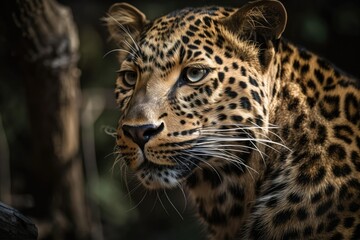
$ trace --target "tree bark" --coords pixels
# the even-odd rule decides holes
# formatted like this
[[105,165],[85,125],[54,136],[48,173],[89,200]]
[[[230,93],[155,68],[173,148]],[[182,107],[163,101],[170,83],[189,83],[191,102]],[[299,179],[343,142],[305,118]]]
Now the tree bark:
[[0,239],[13,240],[36,240],[38,235],[37,229],[30,219],[29,219],[16,210],[0,202]]
[[39,239],[88,239],[90,233],[84,190],[83,168],[79,152],[79,117],[80,97],[79,80],[80,72],[77,67],[79,42],[77,32],[70,9],[59,4],[54,0],[23,0],[19,1],[12,1],[12,18],[17,27],[12,32],[15,56],[19,63],[20,69],[24,74],[24,81],[26,86],[28,110],[32,132],[32,145],[33,149],[32,162],[32,189],[35,202],[34,217],[43,221],[52,223],[47,233],[39,229]]

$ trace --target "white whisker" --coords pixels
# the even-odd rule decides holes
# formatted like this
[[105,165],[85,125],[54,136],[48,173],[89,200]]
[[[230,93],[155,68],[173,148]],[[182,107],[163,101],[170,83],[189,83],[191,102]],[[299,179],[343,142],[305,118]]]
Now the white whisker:
[[129,212],[137,208],[144,200],[147,195],[148,191],[145,191],[145,193],[141,200],[133,207],[126,211]]
[[180,217],[183,221],[184,220],[183,216],[181,214],[172,202],[169,197],[166,191],[166,189],[163,190],[163,191],[167,199],[171,205]]
[[163,208],[165,212],[168,216],[170,216],[164,205],[158,192],[156,192],[157,196],[157,197],[159,200],[159,201]]

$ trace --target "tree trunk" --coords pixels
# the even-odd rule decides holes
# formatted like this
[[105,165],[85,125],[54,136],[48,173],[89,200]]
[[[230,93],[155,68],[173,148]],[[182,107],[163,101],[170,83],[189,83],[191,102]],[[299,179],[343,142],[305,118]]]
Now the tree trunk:
[[0,203],[0,239],[13,240],[36,240],[38,234],[37,229],[30,219],[27,218],[20,213],[16,210],[4,204]]
[[32,158],[32,179],[31,185],[35,202],[34,217],[51,224],[47,232],[39,225],[39,239],[88,239],[90,230],[87,216],[82,163],[79,153],[79,117],[80,97],[79,80],[80,72],[77,67],[78,57],[78,35],[70,10],[53,0],[22,0],[20,1],[10,1],[13,21],[16,25],[16,29],[12,31],[13,43],[15,47],[14,51],[20,65],[20,69],[23,73],[27,94],[27,101],[32,132],[32,145],[34,150]]

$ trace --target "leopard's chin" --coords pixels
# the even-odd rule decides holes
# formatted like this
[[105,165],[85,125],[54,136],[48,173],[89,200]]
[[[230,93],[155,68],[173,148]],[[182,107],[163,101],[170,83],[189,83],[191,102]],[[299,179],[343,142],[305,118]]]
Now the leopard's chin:
[[156,164],[152,162],[147,159],[146,158],[136,172],[137,177],[144,186],[149,189],[161,189],[172,188],[180,186],[185,179],[196,169],[198,165],[197,161],[190,159],[185,163],[178,164],[170,166],[168,165],[162,165]]

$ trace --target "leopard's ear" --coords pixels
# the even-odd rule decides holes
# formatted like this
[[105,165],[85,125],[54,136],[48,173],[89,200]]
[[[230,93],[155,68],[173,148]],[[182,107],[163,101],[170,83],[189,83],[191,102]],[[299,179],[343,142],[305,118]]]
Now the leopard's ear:
[[239,9],[233,14],[227,18],[223,20],[223,23],[226,28],[233,33],[244,39],[250,39],[255,40],[260,36],[267,40],[279,39],[285,28],[287,20],[287,14],[285,9],[282,3],[276,0],[261,0],[248,3]]
[[148,21],[143,13],[139,10],[133,6],[127,3],[114,3],[110,8],[107,15],[104,19],[108,28],[111,37],[118,45],[124,49],[127,49],[129,44],[134,45],[133,41],[137,40],[142,30]]

